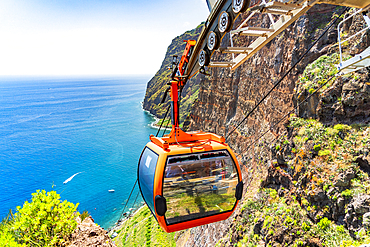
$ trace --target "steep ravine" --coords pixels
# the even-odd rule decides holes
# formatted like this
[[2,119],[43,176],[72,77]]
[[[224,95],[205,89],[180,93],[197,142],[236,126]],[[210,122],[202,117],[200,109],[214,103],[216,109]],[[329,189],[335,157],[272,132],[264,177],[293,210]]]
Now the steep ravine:
[[[369,178],[370,166],[370,91],[369,74],[366,69],[343,77],[336,78],[300,107],[291,117],[274,126],[277,121],[327,80],[332,75],[336,73],[334,64],[338,63],[337,32],[333,27],[296,68],[285,79],[281,84],[240,127],[228,138],[228,142],[237,154],[242,168],[245,187],[243,199],[233,216],[226,221],[186,230],[176,235],[178,246],[355,246],[370,242],[368,231],[370,222],[370,182]],[[235,127],[273,85],[305,51],[321,33],[332,18],[344,8],[322,4],[314,7],[249,60],[235,71],[225,68],[214,68],[209,71],[211,76],[198,76],[199,94],[190,112],[190,129],[210,131],[225,136]],[[366,32],[355,46],[348,45],[345,49],[345,56],[351,56],[367,47],[370,43]],[[363,25],[360,19],[354,18],[344,31],[348,35]],[[255,19],[262,27],[267,23],[265,19]],[[223,54],[217,54],[212,58],[218,61],[223,59]],[[264,131],[269,131],[263,138],[257,139]],[[155,107],[154,104],[145,106],[148,110]],[[153,80],[148,84],[148,88],[152,87]]]

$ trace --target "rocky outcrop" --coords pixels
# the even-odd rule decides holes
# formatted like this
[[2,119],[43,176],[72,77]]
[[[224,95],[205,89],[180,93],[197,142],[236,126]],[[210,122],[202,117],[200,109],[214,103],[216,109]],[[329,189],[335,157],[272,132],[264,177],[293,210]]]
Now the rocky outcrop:
[[[244,164],[243,169],[243,177],[248,177],[251,171],[257,169],[268,169],[268,174],[261,184],[263,187],[276,189],[279,196],[283,196],[287,193],[295,193],[300,198],[308,201],[308,205],[302,205],[307,211],[307,217],[317,224],[323,216],[340,224],[345,224],[350,231],[355,231],[362,223],[357,225],[354,219],[358,219],[359,215],[349,216],[347,224],[344,217],[351,198],[344,196],[351,180],[355,175],[355,171],[347,171],[339,176],[333,189],[328,192],[320,188],[309,187],[310,194],[306,194],[313,175],[303,165],[298,172],[288,164],[289,156],[293,156],[294,143],[289,139],[293,135],[283,121],[277,125],[278,120],[304,99],[312,93],[307,89],[298,89],[296,86],[298,79],[303,73],[308,65],[324,55],[331,56],[335,51],[332,45],[336,42],[337,36],[335,28],[330,29],[324,37],[285,79],[281,84],[239,128],[231,136],[227,136],[273,85],[305,51],[313,40],[324,30],[316,27],[322,27],[332,19],[333,13],[339,12],[343,9],[324,4],[315,6],[305,15],[301,17],[292,25],[260,51],[246,63],[234,71],[224,68],[213,68],[209,71],[211,75],[201,80],[198,100],[193,107],[191,113],[191,129],[195,130],[200,129],[217,133],[228,137],[228,142],[234,151],[242,155],[239,161]],[[368,93],[367,72],[363,71],[354,78],[337,80],[319,96],[312,97],[308,103],[301,106],[298,110],[299,115],[308,118],[317,118],[326,124],[345,123],[367,123],[369,118],[370,100]],[[227,228],[235,229],[229,220],[191,230],[192,233],[184,246],[191,246],[196,243],[202,243],[197,246],[213,246],[222,239],[228,238],[231,233],[227,232]],[[318,151],[313,148],[318,144],[308,140],[305,147],[306,153],[304,160],[310,160],[319,155]],[[293,239],[278,239],[289,234],[282,228],[281,233],[272,238],[266,235],[265,241],[278,241],[292,244]],[[271,143],[278,137],[285,138],[290,142],[276,151],[275,145]],[[234,232],[231,243],[239,242],[243,236],[243,232]],[[333,106],[340,96],[342,104],[335,113],[329,114],[329,108],[333,113],[337,106]],[[306,243],[309,246],[322,246],[318,238]],[[228,55],[216,54],[212,59],[216,61],[222,61]],[[233,222],[239,222],[240,215],[237,211]],[[327,100],[336,98],[333,104],[323,103]],[[256,20],[255,22],[265,25],[265,20]],[[226,46],[227,36],[221,46]],[[364,166],[367,170],[366,162],[362,159]],[[257,233],[259,227],[255,224]],[[352,108],[355,103],[358,107]],[[259,137],[266,132],[263,138]],[[280,167],[278,171],[274,166]]]
[[[191,114],[191,129],[200,129],[214,132],[225,136],[255,105],[263,96],[305,51],[310,45],[312,41],[319,36],[322,30],[316,27],[330,21],[334,11],[340,12],[341,8],[337,9],[333,6],[322,4],[314,7],[278,36],[248,61],[234,71],[227,68],[211,68],[210,76],[201,81],[198,100],[195,104]],[[334,27],[311,51],[299,65],[286,78],[274,92],[270,94],[256,112],[251,115],[245,123],[230,137],[229,141],[235,150],[243,150],[243,146],[247,146],[262,132],[269,130],[268,137],[272,138],[284,128],[282,124],[272,127],[281,117],[294,107],[294,89],[298,77],[303,71],[307,64],[326,53],[336,39],[336,32]],[[261,26],[268,25],[268,19],[254,17],[253,21]],[[215,54],[211,60],[220,61],[231,55]],[[223,46],[227,45],[228,39],[227,37],[223,39]],[[246,44],[250,38],[245,38]],[[239,25],[237,20],[235,26]],[[233,44],[238,46],[243,44]]]
[[[349,124],[356,123],[370,123],[370,92],[369,75],[368,70],[361,70],[357,72],[349,74],[343,77],[335,78],[328,88],[322,91],[322,93],[314,95],[308,102],[298,108],[299,116],[307,118],[316,118],[326,124],[330,124],[345,123]],[[343,56],[344,60],[361,52],[370,45],[370,31],[359,36],[357,40],[350,40],[356,44],[352,45],[344,44],[342,47]],[[356,15],[342,28],[343,39],[352,35],[363,27],[364,22],[361,16]],[[296,92],[300,92],[297,95],[297,103],[301,103],[301,101],[311,94],[310,88],[306,83],[301,85],[297,85]],[[326,54],[328,59],[335,57],[332,63],[339,64],[339,58],[338,51],[334,46],[329,48]],[[324,83],[320,81],[321,77],[312,83]],[[316,73],[312,69],[310,73]],[[321,72],[317,66],[316,70]],[[313,90],[316,87],[311,87]]]
[[370,196],[365,194],[363,194],[355,197],[347,207],[347,213],[345,214],[344,221],[352,234],[359,231],[363,225],[363,219],[365,214],[369,215],[370,211]]
[[[302,145],[297,147],[298,143],[294,138],[301,134],[285,121],[278,122],[282,117],[299,104],[296,114],[304,118],[314,118],[327,125],[342,123],[362,125],[370,121],[370,88],[368,71],[362,71],[353,75],[334,80],[306,102],[301,102],[320,86],[325,78],[333,72],[338,59],[336,47],[337,33],[333,26],[298,65],[265,100],[254,113],[229,136],[229,134],[264,95],[299,58],[319,35],[335,14],[341,12],[344,8],[322,4],[316,5],[244,64],[234,71],[227,68],[208,68],[209,76],[199,75],[195,84],[199,83],[199,95],[190,112],[190,129],[209,131],[228,137],[227,142],[239,156],[245,185],[245,195],[261,201],[261,205],[266,202],[267,198],[257,198],[260,194],[257,187],[276,190],[278,196],[283,197],[287,196],[287,201],[299,201],[299,210],[304,209],[303,219],[317,225],[324,219],[333,221],[340,226],[345,226],[351,234],[369,226],[370,218],[368,207],[368,195],[362,192],[355,195],[351,189],[353,181],[364,179],[356,165],[364,172],[370,173],[369,149],[370,142],[354,144],[352,156],[340,156],[341,160],[346,159],[353,161],[346,169],[334,163],[324,167],[328,154],[347,137],[345,131],[329,129],[335,136],[335,144],[323,150],[315,138],[309,135],[302,137]],[[241,227],[249,218],[248,214],[239,205],[233,217],[225,221],[191,229],[179,238],[178,244],[182,246],[214,246],[218,243],[222,246],[228,246],[242,241],[246,230]],[[291,246],[303,230],[296,226],[289,230],[283,223],[272,234],[267,230],[265,218],[256,218],[253,223],[253,233],[262,237],[257,244],[275,243],[272,246]],[[365,34],[360,42],[353,47],[348,49],[348,53],[360,52],[369,42]],[[299,246],[323,246],[321,240],[316,236]],[[347,34],[351,35],[358,25],[362,25],[359,21],[355,20],[345,26]],[[268,22],[265,18],[252,17],[256,25],[266,26]],[[231,55],[216,53],[211,60],[221,61]],[[242,44],[233,44],[239,46],[248,43],[250,38],[246,37]],[[222,46],[226,46],[229,39],[226,34]],[[333,65],[322,70],[323,63]],[[239,24],[241,20],[236,20],[235,27]],[[323,129],[319,134],[327,133]],[[324,177],[328,183],[323,184]]]
[[268,174],[262,182],[260,187],[270,188],[274,189],[278,192],[279,196],[284,196],[284,191],[289,190],[291,190],[293,186],[292,179],[290,175],[282,169],[277,169],[273,166],[271,165],[268,169]]
[[[370,95],[369,74],[365,71],[360,71],[350,77],[341,77],[335,80],[335,82],[326,90],[320,95],[314,95],[308,102],[303,104],[298,110],[301,117],[309,118],[309,117],[318,119],[325,124],[330,124],[345,123],[349,124],[356,123],[370,123]],[[302,89],[298,87],[297,91],[303,90],[298,99],[299,104],[304,99],[310,95],[307,89]]]
[[86,218],[81,222],[80,218],[77,219],[78,223],[77,228],[72,234],[70,241],[71,242],[70,247],[78,247],[93,246],[97,246],[114,247],[116,246],[112,241],[105,230],[100,227],[96,224],[94,222],[93,218],[90,216]]
[[[168,48],[164,59],[160,68],[152,79],[148,82],[145,96],[143,104],[143,109],[148,111],[152,114],[159,118],[163,118],[169,105],[169,95],[164,104],[160,104],[165,92],[168,87],[167,83],[170,81],[171,72],[168,68],[172,66],[172,55],[177,55],[179,60],[185,47],[184,40],[197,40],[198,37],[204,25],[202,24],[192,30],[188,31],[181,35],[174,38]],[[182,90],[182,97],[180,111],[180,122],[183,122],[187,116],[194,101],[197,98],[200,81],[203,77],[199,76],[191,80],[190,80]]]

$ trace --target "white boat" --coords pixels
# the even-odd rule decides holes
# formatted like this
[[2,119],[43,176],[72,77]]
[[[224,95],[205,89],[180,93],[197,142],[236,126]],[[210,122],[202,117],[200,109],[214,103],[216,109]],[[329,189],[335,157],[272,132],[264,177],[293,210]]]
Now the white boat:
[[109,193],[112,193],[116,191],[113,189],[108,190]]

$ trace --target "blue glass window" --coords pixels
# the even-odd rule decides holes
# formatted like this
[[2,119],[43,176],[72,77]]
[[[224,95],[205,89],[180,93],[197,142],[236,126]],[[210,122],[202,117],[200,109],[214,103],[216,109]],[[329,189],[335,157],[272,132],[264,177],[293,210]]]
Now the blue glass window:
[[139,183],[142,195],[146,203],[154,215],[153,189],[155,172],[158,158],[158,155],[152,151],[152,150],[147,147],[146,147],[143,152],[141,156],[141,158],[139,162],[139,168],[138,175]]
[[164,179],[163,194],[167,202],[166,220],[169,225],[227,212],[233,210],[236,203],[235,190],[239,181],[238,172],[236,166],[227,150],[220,150],[218,151],[177,156],[170,156],[167,160]]

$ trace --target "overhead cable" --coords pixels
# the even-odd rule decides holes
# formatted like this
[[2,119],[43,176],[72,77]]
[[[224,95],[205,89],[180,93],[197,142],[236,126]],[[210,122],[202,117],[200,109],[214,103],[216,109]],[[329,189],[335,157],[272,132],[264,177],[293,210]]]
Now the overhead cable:
[[[280,118],[278,122],[271,126],[270,129],[272,129],[276,126],[288,116],[292,113],[305,102],[309,99],[317,92],[323,87],[329,83],[336,75],[335,75],[330,78],[323,84],[317,89],[314,91],[299,104],[290,111],[285,115],[281,118]],[[247,146],[241,153],[243,153],[249,150],[251,146],[255,145],[255,143],[259,140],[266,134],[271,130],[268,130],[266,131],[258,137],[256,138],[254,142]]]
[[[169,105],[166,112],[164,117],[158,130],[156,134],[156,138],[157,137],[159,133],[166,118],[168,114],[169,110],[171,106],[172,105]],[[167,126],[166,127],[167,129]]]
[[228,137],[245,121],[258,107],[271,93],[295,67],[308,53],[317,43],[327,32],[337,21],[337,20],[350,8],[346,7],[341,14],[337,16],[337,18],[333,20],[331,24],[327,26],[327,27],[324,31],[314,42],[306,51],[293,65],[280,79],[279,81],[274,84],[274,85],[262,99],[256,104],[252,110],[248,112],[248,114],[244,117],[242,121],[240,121],[234,129],[228,134],[227,135],[225,139],[227,140]]
[[136,185],[138,181],[138,179],[136,179],[136,180],[133,187],[131,191],[124,207],[121,214],[120,219],[121,219],[123,215],[127,205],[128,205],[128,203],[131,197],[133,191],[136,186]]

